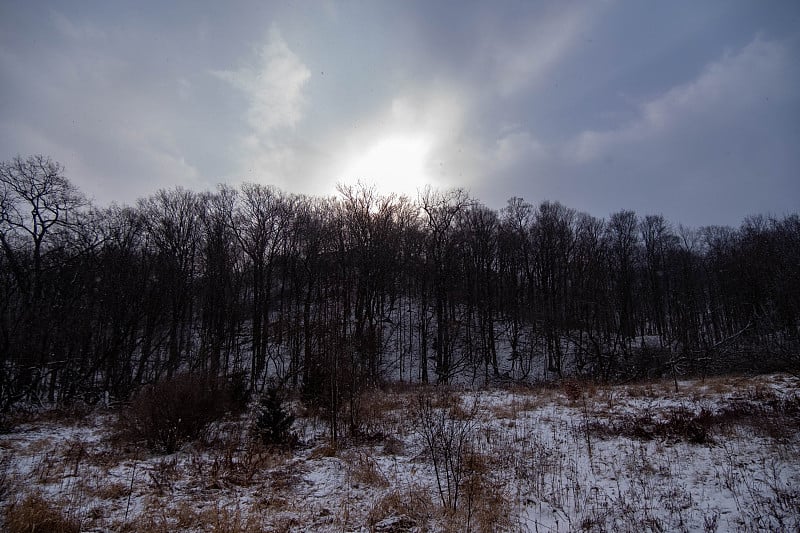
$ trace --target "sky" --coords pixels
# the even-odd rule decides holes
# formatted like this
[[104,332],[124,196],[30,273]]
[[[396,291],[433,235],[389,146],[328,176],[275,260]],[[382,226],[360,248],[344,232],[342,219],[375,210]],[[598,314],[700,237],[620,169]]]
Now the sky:
[[0,3],[0,160],[42,153],[65,165],[67,177],[98,204],[129,204],[162,188],[182,187],[200,191],[245,181],[274,185],[286,191],[324,196],[336,194],[336,184],[368,183],[383,193],[396,192],[413,198],[425,184],[442,189],[460,187],[491,208],[501,209],[512,196],[535,204],[549,199],[602,218],[625,208],[691,226],[738,225],[748,214],[784,215],[797,212],[800,201],[800,1],[720,0],[653,2],[634,0],[483,2],[453,1],[284,1],[280,2],[116,1],[47,2],[6,0]]

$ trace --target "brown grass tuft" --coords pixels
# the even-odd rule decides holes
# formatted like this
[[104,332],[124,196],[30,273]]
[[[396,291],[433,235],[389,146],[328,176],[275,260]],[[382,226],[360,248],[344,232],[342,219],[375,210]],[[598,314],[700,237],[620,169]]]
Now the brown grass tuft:
[[25,498],[10,505],[6,512],[5,523],[8,533],[29,533],[40,532],[63,533],[79,533],[80,525],[78,521],[69,517],[60,509],[50,504],[40,494],[29,494]]
[[338,451],[337,447],[329,444],[324,444],[313,449],[309,455],[309,459],[314,459],[335,457],[337,455]]
[[129,492],[129,488],[128,484],[120,482],[111,482],[107,483],[84,487],[88,495],[105,500],[116,500],[128,496]]
[[380,470],[375,460],[364,452],[358,452],[354,451],[346,454],[343,458],[347,464],[348,468],[348,473],[351,485],[355,487],[362,485],[377,487],[387,487],[389,483],[386,477]]
[[511,508],[505,488],[491,476],[491,466],[489,457],[476,453],[467,454],[465,462],[468,474],[463,487],[464,499],[458,513],[452,518],[457,518],[459,522],[468,524],[470,531],[490,532],[506,530],[512,526],[509,520]]
[[562,383],[562,387],[563,391],[570,403],[575,403],[582,399],[584,392],[584,388],[583,383],[573,379],[568,380],[564,380]]
[[390,436],[385,439],[383,446],[383,451],[384,455],[391,456],[399,456],[405,454],[405,446],[404,442],[400,439],[394,436]]
[[371,531],[378,532],[423,531],[428,531],[428,523],[432,517],[433,505],[429,492],[418,486],[412,486],[404,490],[394,490],[381,497],[375,504],[367,519],[367,524]]

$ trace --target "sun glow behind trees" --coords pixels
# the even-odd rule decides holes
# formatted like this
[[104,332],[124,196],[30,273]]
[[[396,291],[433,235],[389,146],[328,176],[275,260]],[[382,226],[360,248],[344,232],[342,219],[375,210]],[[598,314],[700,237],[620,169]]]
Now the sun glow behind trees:
[[428,135],[422,134],[392,134],[381,138],[369,148],[346,163],[341,180],[344,184],[354,184],[358,182],[374,185],[381,194],[397,193],[414,199],[418,190],[432,183],[428,168],[428,157],[431,151],[432,143]]

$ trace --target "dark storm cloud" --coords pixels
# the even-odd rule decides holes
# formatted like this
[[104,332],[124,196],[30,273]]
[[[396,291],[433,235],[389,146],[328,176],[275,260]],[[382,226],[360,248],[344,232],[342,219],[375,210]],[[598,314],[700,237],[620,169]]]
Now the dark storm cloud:
[[[729,53],[708,65],[694,80],[677,86],[636,105],[634,113],[613,126],[583,131],[565,141],[546,144],[536,140],[527,132],[514,132],[499,141],[497,147],[508,167],[503,174],[507,188],[527,189],[540,198],[558,198],[570,205],[600,214],[631,207],[643,213],[662,213],[686,223],[703,224],[714,222],[734,223],[747,214],[770,211],[779,215],[793,210],[800,195],[800,182],[795,179],[798,159],[794,146],[799,128],[787,117],[800,116],[798,70],[785,45],[756,39],[740,50]],[[496,186],[485,191],[490,196]]]

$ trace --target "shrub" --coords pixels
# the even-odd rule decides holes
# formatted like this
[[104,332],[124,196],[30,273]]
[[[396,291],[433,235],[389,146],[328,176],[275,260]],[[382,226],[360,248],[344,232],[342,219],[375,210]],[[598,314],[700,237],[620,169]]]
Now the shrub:
[[241,409],[239,403],[232,400],[230,381],[196,374],[182,374],[155,384],[146,386],[134,397],[128,410],[122,417],[123,432],[131,439],[144,442],[152,450],[169,454],[174,452],[184,443],[202,437],[208,424],[222,417],[226,412]]
[[244,411],[248,406],[250,399],[250,393],[247,375],[244,371],[238,371],[230,374],[227,378],[219,378],[218,381],[224,390],[224,397],[227,404],[227,409],[234,413],[239,413]]
[[[439,494],[441,499],[442,506],[452,511],[457,511],[464,482],[468,473],[467,458],[473,451],[478,403],[474,402],[470,410],[465,410],[458,399],[450,395],[445,391],[441,391],[437,399],[422,393],[418,398],[415,415],[418,434],[422,437],[424,445],[433,465]],[[448,407],[435,407],[436,404]]]

